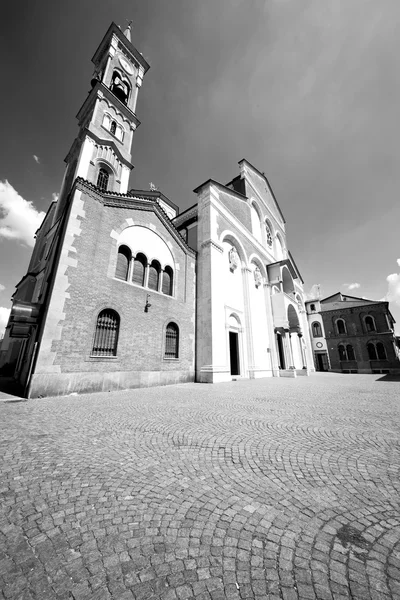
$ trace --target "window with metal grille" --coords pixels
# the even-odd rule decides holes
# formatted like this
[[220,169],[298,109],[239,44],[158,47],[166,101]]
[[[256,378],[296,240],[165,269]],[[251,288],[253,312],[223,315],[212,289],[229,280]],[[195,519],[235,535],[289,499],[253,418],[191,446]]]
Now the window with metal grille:
[[374,320],[372,316],[367,316],[365,319],[365,323],[367,331],[367,332],[376,331],[375,321]]
[[106,191],[108,186],[109,176],[109,174],[107,170],[103,168],[101,168],[98,174],[97,185],[102,191]]
[[121,246],[118,250],[116,270],[115,277],[126,281],[128,277],[129,265],[131,257],[131,252],[127,246]]
[[144,286],[145,271],[147,262],[146,256],[144,254],[138,253],[134,260],[133,272],[132,277],[132,282],[140,286]]
[[368,343],[367,346],[368,355],[370,360],[376,360],[377,358],[377,354],[375,346],[373,343]]
[[355,354],[354,349],[352,345],[348,345],[346,346],[347,356],[347,360],[355,360]]
[[148,285],[149,289],[153,290],[158,291],[159,282],[160,270],[160,264],[156,261],[152,261],[152,262],[149,268]]
[[162,286],[162,292],[167,295],[172,295],[173,283],[173,272],[171,268],[167,266],[164,271],[163,273]]
[[322,337],[322,331],[320,323],[316,322],[315,321],[312,325],[312,329],[313,337]]
[[378,359],[381,359],[386,360],[387,358],[386,350],[383,344],[384,343],[379,342],[376,344],[376,348]]
[[105,357],[110,356],[116,356],[117,352],[118,337],[119,331],[120,318],[117,312],[111,309],[105,309],[100,312],[97,319],[96,328],[92,352],[92,356],[101,356]]
[[179,354],[179,331],[178,326],[174,323],[169,323],[166,329],[165,352],[165,358],[178,358]]
[[336,322],[336,323],[338,334],[345,334],[346,332],[345,321],[342,319],[338,319]]

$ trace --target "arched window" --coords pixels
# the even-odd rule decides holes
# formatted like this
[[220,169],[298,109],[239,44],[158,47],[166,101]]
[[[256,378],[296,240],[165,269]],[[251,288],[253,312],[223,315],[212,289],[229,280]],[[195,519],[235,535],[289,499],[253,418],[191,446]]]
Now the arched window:
[[376,349],[374,344],[370,342],[370,343],[367,344],[367,348],[368,354],[370,360],[377,360],[377,354]]
[[388,359],[387,358],[386,350],[383,343],[382,342],[378,342],[376,345],[376,348],[378,359],[384,360]]
[[120,246],[118,250],[117,261],[115,276],[116,278],[121,279],[126,281],[128,278],[129,265],[131,258],[131,254],[130,249],[126,246]]
[[348,345],[346,346],[347,356],[347,360],[356,360],[355,358],[355,354],[354,349],[352,345]]
[[93,346],[92,355],[97,356],[116,356],[117,352],[118,337],[119,333],[120,318],[117,312],[111,309],[105,309],[99,313],[97,320]]
[[340,361],[345,361],[347,360],[347,356],[345,346],[342,344],[341,343],[338,347]]
[[152,262],[149,268],[148,283],[148,287],[153,290],[158,291],[159,287],[160,269],[160,264],[156,261],[152,261]]
[[130,86],[127,80],[121,76],[121,75],[118,71],[114,71],[111,82],[110,89],[118,99],[126,105],[127,105],[130,91]]
[[261,224],[260,214],[258,208],[253,202],[251,205],[251,216],[252,232],[254,237],[260,242],[262,241]]
[[164,294],[172,296],[173,286],[173,272],[171,268],[172,267],[167,266],[163,272],[162,285],[162,291]]
[[376,328],[374,318],[371,316],[366,316],[365,319],[365,324],[367,332],[377,331],[376,330]]
[[101,167],[98,174],[97,183],[97,187],[101,189],[100,190],[104,192],[107,191],[109,179],[109,173],[106,169],[102,168]]
[[165,347],[165,358],[178,358],[179,354],[179,330],[176,324],[171,322],[167,326],[166,330]]
[[313,337],[322,337],[322,330],[321,326],[319,322],[314,322],[312,325],[312,331]]
[[336,325],[338,334],[345,334],[346,332],[346,328],[344,319],[339,319],[336,321]]
[[267,246],[270,248],[272,248],[273,242],[273,238],[271,228],[269,224],[267,222],[265,225],[266,232],[266,236]]
[[144,254],[138,253],[134,260],[132,279],[132,282],[140,286],[144,286],[145,272],[147,260]]
[[279,235],[277,235],[276,238],[276,252],[275,256],[277,261],[283,260],[284,258],[283,244],[281,239]]
[[110,132],[114,135],[116,134],[116,130],[117,126],[115,121],[112,121],[110,127]]

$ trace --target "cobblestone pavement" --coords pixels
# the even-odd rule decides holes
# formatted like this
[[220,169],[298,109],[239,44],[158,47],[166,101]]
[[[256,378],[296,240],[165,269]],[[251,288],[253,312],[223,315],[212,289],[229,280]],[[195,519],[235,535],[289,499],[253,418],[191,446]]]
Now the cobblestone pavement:
[[124,600],[141,599],[186,600],[254,599],[289,600],[375,600],[400,598],[400,444],[399,440],[400,382],[373,375],[341,375],[320,373],[307,378],[241,381],[211,386],[195,384],[23,402],[1,402],[0,539],[0,589],[6,599]]

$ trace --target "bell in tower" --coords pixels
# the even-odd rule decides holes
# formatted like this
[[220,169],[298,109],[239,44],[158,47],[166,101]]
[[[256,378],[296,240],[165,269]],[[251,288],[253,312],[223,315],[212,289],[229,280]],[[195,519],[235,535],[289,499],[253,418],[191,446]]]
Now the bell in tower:
[[130,86],[126,79],[116,70],[115,70],[113,74],[111,82],[110,89],[118,99],[126,105],[128,104],[129,95],[130,91]]

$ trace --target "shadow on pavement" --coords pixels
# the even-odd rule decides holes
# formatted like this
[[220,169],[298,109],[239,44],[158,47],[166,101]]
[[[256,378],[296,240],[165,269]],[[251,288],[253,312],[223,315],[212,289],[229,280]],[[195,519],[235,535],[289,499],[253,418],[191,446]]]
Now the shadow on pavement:
[[399,382],[400,384],[400,375],[398,375],[386,374],[376,380],[378,382]]
[[15,400],[23,398],[23,387],[16,382],[12,377],[0,377],[0,400],[6,401],[7,400]]

